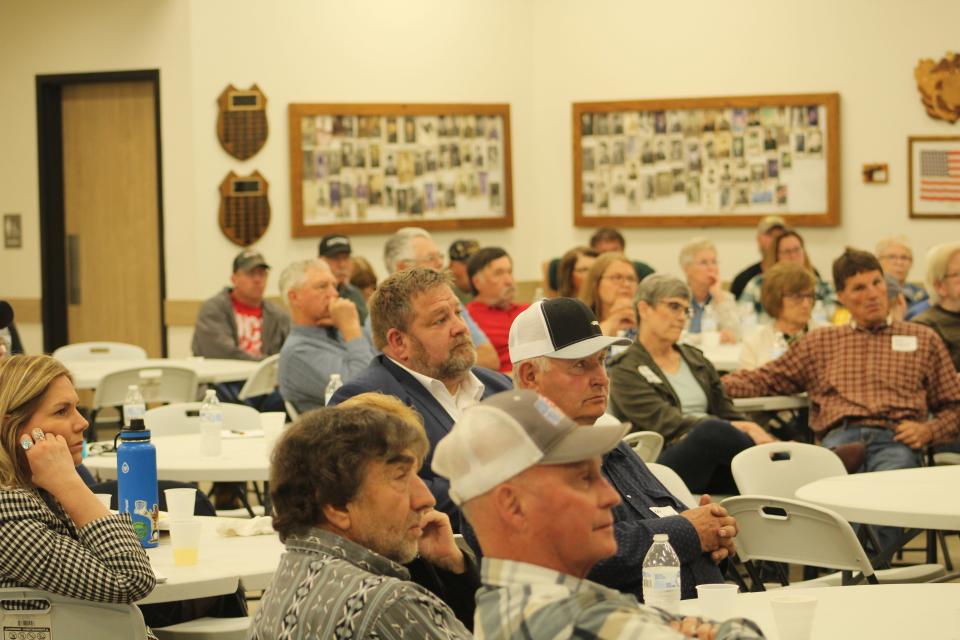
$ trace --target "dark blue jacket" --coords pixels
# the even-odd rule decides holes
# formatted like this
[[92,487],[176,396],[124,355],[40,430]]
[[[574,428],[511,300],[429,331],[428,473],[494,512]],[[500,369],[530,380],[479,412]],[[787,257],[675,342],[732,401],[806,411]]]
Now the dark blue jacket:
[[681,515],[659,518],[649,507],[671,506],[678,513],[687,510],[662,484],[629,446],[621,442],[618,446],[603,457],[602,472],[620,494],[621,503],[613,509],[615,535],[618,547],[616,555],[597,564],[588,575],[589,579],[606,586],[634,594],[642,601],[642,568],[644,557],[653,543],[653,534],[666,533],[681,563],[681,598],[686,599],[697,597],[696,585],[723,582],[722,573],[708,553],[702,551],[698,534],[692,524]]
[[[394,396],[418,411],[423,418],[426,434],[430,444],[430,448],[419,474],[437,501],[436,508],[448,514],[455,529],[460,521],[460,511],[448,496],[449,482],[432,471],[431,464],[433,451],[437,443],[451,430],[454,421],[423,385],[407,372],[381,353],[376,356],[365,370],[337,390],[331,399],[330,405],[335,405],[363,392],[375,391]],[[510,379],[502,374],[485,368],[476,367],[471,370],[484,386],[483,398],[513,388]]]

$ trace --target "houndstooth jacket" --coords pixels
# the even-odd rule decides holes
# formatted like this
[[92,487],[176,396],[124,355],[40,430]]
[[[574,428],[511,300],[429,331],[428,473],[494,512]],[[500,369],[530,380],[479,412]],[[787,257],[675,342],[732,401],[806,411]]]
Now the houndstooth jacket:
[[155,577],[148,558],[134,533],[129,514],[112,515],[94,520],[79,530],[51,495],[40,489],[0,489],[0,587],[21,587],[38,589],[83,600],[108,603],[129,603],[141,599],[150,593],[155,585]]

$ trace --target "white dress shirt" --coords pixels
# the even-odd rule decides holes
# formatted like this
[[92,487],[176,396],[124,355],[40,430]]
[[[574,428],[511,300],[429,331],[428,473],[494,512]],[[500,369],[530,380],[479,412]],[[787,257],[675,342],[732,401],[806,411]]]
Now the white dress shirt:
[[410,374],[420,383],[443,408],[454,421],[459,420],[466,409],[479,403],[485,388],[481,381],[474,375],[472,371],[468,371],[455,394],[451,395],[445,384],[440,380],[424,375],[409,368],[394,359],[387,356],[392,362]]

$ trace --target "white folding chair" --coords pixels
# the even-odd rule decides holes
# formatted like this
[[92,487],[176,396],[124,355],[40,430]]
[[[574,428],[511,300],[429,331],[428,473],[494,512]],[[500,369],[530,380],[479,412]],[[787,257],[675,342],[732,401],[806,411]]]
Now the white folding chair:
[[56,359],[62,362],[100,360],[143,360],[147,358],[146,351],[137,345],[113,342],[84,342],[62,346],[55,350],[52,355]]
[[749,447],[736,455],[731,462],[731,472],[741,495],[762,495],[793,499],[798,488],[820,479],[848,474],[842,462],[833,452],[821,446],[795,442],[783,441]]
[[272,393],[277,385],[277,373],[279,354],[275,354],[264,359],[260,362],[255,370],[250,375],[236,397],[240,400],[245,400],[248,398]]
[[[131,604],[109,604],[80,600],[33,589],[6,588],[0,590],[0,611],[6,624],[12,624],[17,615],[29,620],[29,612],[49,612],[52,638],[146,638],[146,628],[139,608]],[[29,637],[25,634],[14,637]]]
[[648,462],[647,466],[656,478],[682,503],[688,507],[693,508],[698,506],[699,502],[693,495],[683,480],[674,470],[667,466],[658,463]]
[[217,618],[205,617],[186,622],[159,628],[153,628],[152,630],[159,640],[247,640],[251,621],[251,617],[225,618]]
[[289,416],[291,420],[295,420],[299,417],[299,413],[294,405],[289,401],[284,400],[284,403],[286,411]]
[[664,444],[664,439],[662,435],[653,431],[640,431],[627,434],[623,439],[626,444],[632,447],[639,457],[646,462],[655,462],[663,448]]
[[96,416],[103,407],[122,407],[129,385],[138,385],[146,403],[192,402],[197,398],[198,378],[196,372],[189,368],[166,365],[155,365],[147,367],[133,367],[109,373],[102,378],[95,391],[92,403],[90,421],[91,431],[95,432]]
[[[153,435],[177,435],[195,433],[199,433],[199,412],[202,402],[187,402],[171,404],[149,409],[144,416],[146,428],[150,430]],[[221,408],[223,415],[223,427],[227,429],[248,430],[256,430],[261,428],[259,413],[250,406],[232,403],[221,403]]]
[[764,590],[763,584],[751,561],[758,560],[792,563],[844,571],[842,584],[854,584],[864,579],[871,583],[879,582],[871,563],[850,524],[838,514],[828,509],[796,500],[766,496],[735,496],[726,499],[721,503],[738,522],[737,555],[746,565],[753,581],[753,590]]

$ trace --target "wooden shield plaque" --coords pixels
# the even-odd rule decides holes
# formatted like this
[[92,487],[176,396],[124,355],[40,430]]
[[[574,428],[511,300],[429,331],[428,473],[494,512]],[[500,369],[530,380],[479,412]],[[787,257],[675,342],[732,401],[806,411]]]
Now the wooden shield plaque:
[[270,207],[268,197],[268,183],[257,170],[244,178],[231,171],[220,184],[221,198],[219,212],[219,225],[225,236],[237,245],[246,247],[261,238],[269,225],[270,217]]
[[265,109],[267,99],[255,83],[247,91],[241,91],[230,85],[221,93],[218,99],[219,110],[217,124],[217,133],[219,141],[226,152],[240,160],[244,160],[254,155],[263,147],[268,135],[268,127]]

